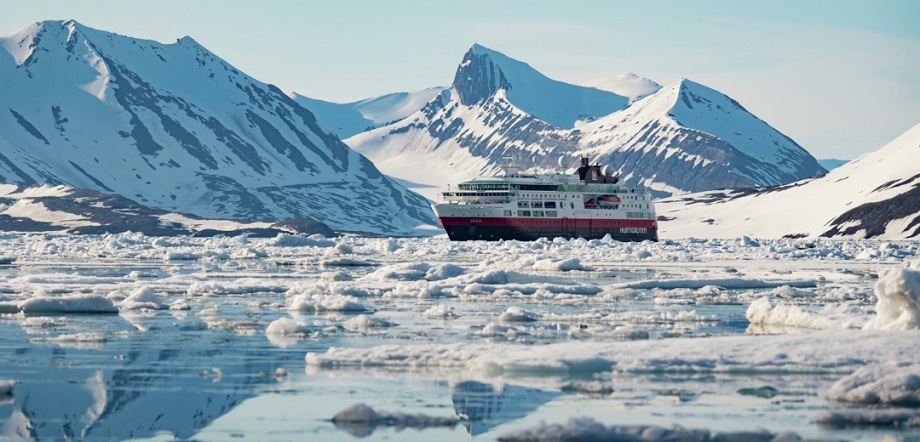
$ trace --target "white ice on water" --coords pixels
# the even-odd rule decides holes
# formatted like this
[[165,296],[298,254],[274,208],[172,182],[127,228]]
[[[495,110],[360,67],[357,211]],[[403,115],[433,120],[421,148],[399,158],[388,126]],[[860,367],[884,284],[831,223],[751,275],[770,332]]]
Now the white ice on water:
[[[816,373],[841,379],[827,394],[832,401],[887,404],[915,400],[918,394],[916,355],[920,353],[920,264],[912,263],[920,251],[919,243],[812,240],[804,248],[799,240],[691,240],[633,244],[604,240],[552,240],[459,243],[429,238],[326,238],[283,235],[273,238],[157,238],[128,234],[92,236],[0,234],[0,257],[17,253],[22,275],[0,278],[0,314],[28,329],[35,342],[96,348],[122,338],[112,332],[101,333],[58,318],[71,313],[112,314],[118,321],[143,322],[132,314],[193,315],[211,328],[264,337],[266,345],[293,346],[314,335],[335,334],[337,347],[303,356],[309,370],[342,367],[440,368],[446,373],[494,376],[632,373]],[[743,311],[752,325],[773,325],[800,330],[794,334],[678,337],[683,326],[718,326],[719,318],[704,310],[715,306]],[[350,346],[343,336],[410,335],[414,322],[449,330],[451,337],[395,340],[400,344]],[[102,270],[90,276],[68,273],[47,262],[79,263],[104,269],[122,264],[155,263],[156,271],[137,267],[113,276]],[[546,329],[556,334],[551,344],[521,345],[520,339],[538,340]],[[635,312],[629,306],[644,299],[652,310]],[[649,334],[662,324],[672,333],[666,337]],[[852,412],[827,419],[861,419]],[[493,305],[492,310],[474,311],[469,305]],[[137,326],[130,333],[154,332]]]
[[875,290],[878,301],[876,308],[877,316],[869,321],[864,328],[869,329],[903,330],[920,328],[920,270],[920,261],[914,261],[909,268],[902,268],[890,270],[879,279],[875,286]]
[[863,367],[837,381],[828,391],[827,395],[830,400],[863,404],[886,405],[920,406],[920,364],[913,363],[897,364],[888,363]]

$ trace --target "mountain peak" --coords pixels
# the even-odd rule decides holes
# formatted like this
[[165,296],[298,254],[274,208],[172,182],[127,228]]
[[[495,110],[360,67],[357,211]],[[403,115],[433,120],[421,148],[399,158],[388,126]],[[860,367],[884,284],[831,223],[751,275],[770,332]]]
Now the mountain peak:
[[504,73],[494,62],[496,52],[475,43],[466,53],[461,63],[458,67],[452,86],[457,90],[460,101],[465,105],[471,105],[489,98],[500,89],[510,89],[511,85]]
[[[31,24],[0,40],[0,67],[6,92],[0,95],[0,177],[15,184],[62,184],[123,195],[151,207],[215,218],[273,221],[301,217],[335,221],[330,224],[342,230],[369,232],[414,232],[415,226],[436,224],[426,200],[382,176],[375,167],[318,125],[313,115],[274,87],[253,79],[187,37],[170,44],[124,36],[83,26],[73,21],[46,21]],[[347,201],[339,206],[328,201]]]
[[539,72],[528,64],[509,57],[501,53],[475,43],[466,53],[456,72],[452,87],[456,90],[460,103],[468,107],[490,99],[500,90],[504,90],[507,101],[519,109],[556,127],[572,129],[576,121],[595,118],[606,115],[626,107],[628,100],[624,97],[611,92],[566,83],[551,79]]

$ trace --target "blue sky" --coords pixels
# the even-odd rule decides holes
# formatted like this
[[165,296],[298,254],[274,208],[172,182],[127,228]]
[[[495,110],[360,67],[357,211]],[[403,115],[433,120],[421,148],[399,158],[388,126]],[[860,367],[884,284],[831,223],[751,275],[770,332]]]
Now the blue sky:
[[920,121],[920,2],[911,0],[853,1],[568,1],[325,1],[164,0],[141,2],[114,0],[45,0],[33,2],[3,1],[0,34],[8,34],[33,21],[74,19],[92,28],[169,43],[187,35],[255,78],[314,98],[344,102],[390,93],[449,85],[463,54],[476,42],[531,65],[553,79],[575,83],[631,71],[666,85],[684,76],[725,93],[820,158],[851,158],[879,148]]

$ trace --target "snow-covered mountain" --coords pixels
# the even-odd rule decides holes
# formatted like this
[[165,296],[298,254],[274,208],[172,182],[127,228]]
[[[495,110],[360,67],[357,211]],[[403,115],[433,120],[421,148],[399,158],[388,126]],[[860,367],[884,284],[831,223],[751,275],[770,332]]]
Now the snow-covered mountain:
[[167,45],[91,29],[73,21],[45,21],[30,25],[0,39],[0,182],[27,185],[41,184],[64,185],[122,195],[149,206],[206,217],[269,221],[309,216],[338,230],[410,235],[419,226],[437,224],[425,200],[384,176],[368,161],[323,129],[311,113],[275,87],[249,77],[187,37]]
[[833,159],[822,159],[818,160],[822,167],[823,167],[829,171],[839,167],[849,162],[849,160]]
[[432,87],[420,91],[394,93],[349,103],[336,103],[307,97],[296,93],[292,94],[292,98],[299,104],[313,113],[322,127],[330,130],[342,139],[348,138],[361,132],[398,121],[418,111],[445,89],[444,87]]
[[660,221],[660,235],[662,239],[691,237],[714,238],[732,238],[746,236],[761,238],[800,237],[820,237],[896,239],[915,238],[920,234],[920,123],[879,150],[868,153],[821,176],[778,187],[715,191],[670,198],[656,203]]
[[438,187],[477,176],[497,173],[507,157],[518,153],[525,167],[552,169],[561,158],[564,164],[573,164],[582,155],[620,170],[627,184],[647,186],[659,196],[729,187],[779,185],[826,172],[808,152],[725,95],[684,78],[629,105],[629,98],[591,87],[581,87],[550,80],[527,65],[475,44],[460,63],[451,89],[446,90],[419,112],[401,121],[347,138],[346,143],[371,158],[384,173],[413,182]]
[[582,86],[593,87],[602,90],[609,91],[628,98],[631,103],[654,93],[661,89],[661,85],[647,78],[631,73],[624,73],[588,81],[581,83]]

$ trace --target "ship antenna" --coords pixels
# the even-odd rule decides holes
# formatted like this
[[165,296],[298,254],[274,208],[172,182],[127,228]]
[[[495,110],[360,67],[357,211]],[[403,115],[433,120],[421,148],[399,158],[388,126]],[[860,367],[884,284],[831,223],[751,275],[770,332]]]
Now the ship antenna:
[[515,152],[510,156],[501,157],[508,162],[500,168],[504,171],[506,176],[511,176],[518,173],[519,169],[518,163],[520,162],[520,156],[519,152]]

